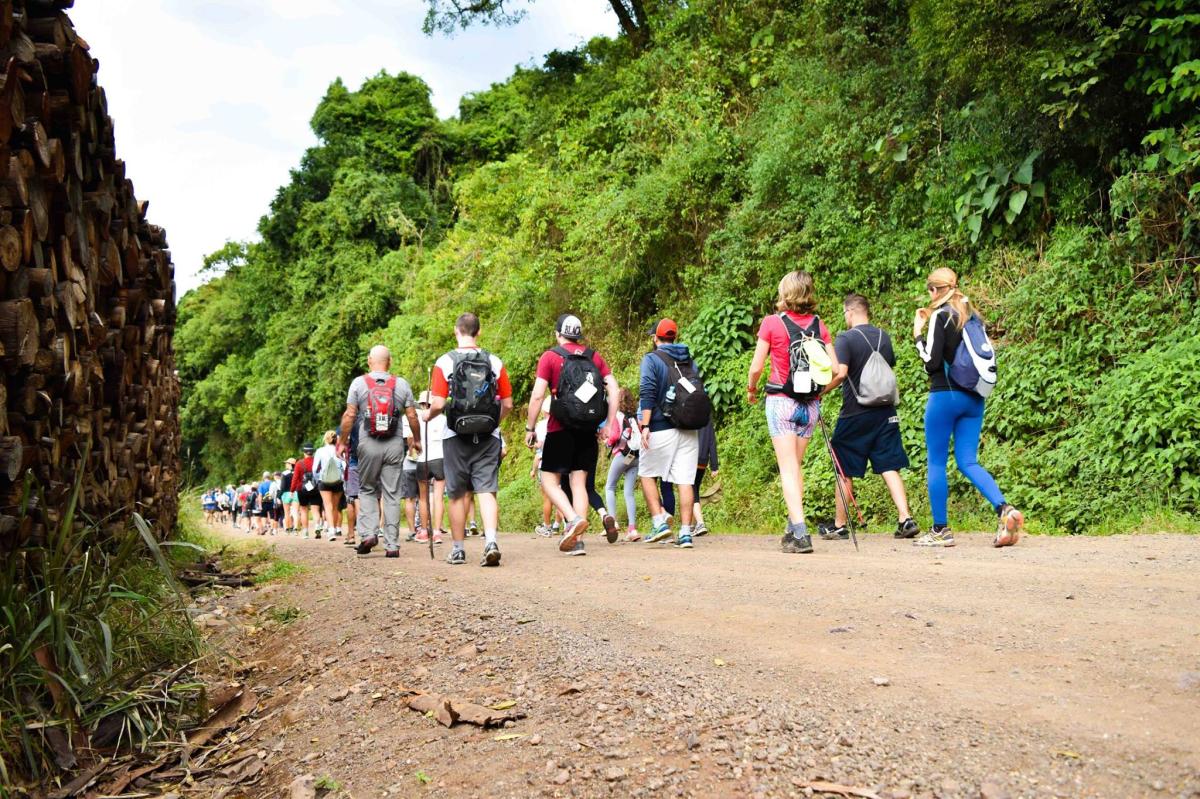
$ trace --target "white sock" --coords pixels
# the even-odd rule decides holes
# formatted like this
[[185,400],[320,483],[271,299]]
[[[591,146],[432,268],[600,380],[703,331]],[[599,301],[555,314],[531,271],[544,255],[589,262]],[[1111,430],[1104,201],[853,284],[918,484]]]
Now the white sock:
[[654,516],[652,520],[655,525],[661,524],[666,522],[670,517],[670,514],[663,512]]
[[485,544],[492,544],[496,543],[497,532],[494,530],[484,530]]
[[602,506],[597,511],[602,520],[605,516],[609,515],[607,509]]

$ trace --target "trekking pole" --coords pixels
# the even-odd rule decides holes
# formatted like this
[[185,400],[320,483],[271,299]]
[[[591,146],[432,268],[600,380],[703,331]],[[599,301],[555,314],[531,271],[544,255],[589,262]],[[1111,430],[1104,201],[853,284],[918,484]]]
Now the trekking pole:
[[[428,422],[422,423],[419,418],[419,425],[423,425],[422,434],[422,453],[425,466],[424,476],[427,481],[427,507],[420,509],[426,512],[426,523],[428,527],[427,536],[429,548],[429,553],[431,560],[435,560],[434,547],[434,534],[432,524],[432,514],[433,498],[431,494],[435,484],[429,477],[428,462]],[[427,398],[431,406],[432,396],[432,378],[431,367],[427,367]],[[420,492],[418,491],[418,506],[420,503]]]
[[851,489],[847,488],[845,474],[833,448],[826,420],[821,415],[817,420],[821,428],[827,451],[829,453],[834,470],[838,494],[847,513],[847,527],[857,553],[859,549],[853,521],[848,513],[852,504],[860,524],[865,526],[865,520]]

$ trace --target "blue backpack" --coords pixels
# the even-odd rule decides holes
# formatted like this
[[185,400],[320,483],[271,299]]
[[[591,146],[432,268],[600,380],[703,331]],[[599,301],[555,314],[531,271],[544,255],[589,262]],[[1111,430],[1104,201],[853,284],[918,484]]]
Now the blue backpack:
[[996,351],[979,316],[972,315],[963,328],[961,341],[957,349],[952,363],[946,366],[947,376],[954,385],[985,398],[994,390],[997,380]]

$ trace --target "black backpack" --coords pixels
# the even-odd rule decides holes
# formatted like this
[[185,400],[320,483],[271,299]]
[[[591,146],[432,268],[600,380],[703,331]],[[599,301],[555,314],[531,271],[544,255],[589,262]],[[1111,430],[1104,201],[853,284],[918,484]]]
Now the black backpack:
[[653,354],[663,362],[668,371],[668,386],[660,399],[660,406],[664,415],[676,429],[695,430],[704,428],[710,421],[712,413],[712,403],[706,392],[698,370],[692,360],[676,360],[661,350],[655,350]]
[[482,349],[467,353],[455,352],[451,354],[454,365],[450,381],[449,402],[446,418],[455,434],[476,436],[490,434],[499,427],[501,407],[498,397],[498,378],[493,369],[490,354]]
[[556,347],[552,350],[564,359],[549,412],[567,428],[595,431],[607,417],[608,406],[603,378],[593,360],[594,351],[589,348],[575,354],[562,347]]

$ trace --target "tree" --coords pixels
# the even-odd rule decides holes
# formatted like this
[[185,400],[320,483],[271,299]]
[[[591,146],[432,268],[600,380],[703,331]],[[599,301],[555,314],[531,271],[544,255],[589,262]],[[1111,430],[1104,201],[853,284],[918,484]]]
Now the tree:
[[[477,23],[505,26],[516,24],[525,16],[527,9],[523,7],[513,8],[513,3],[521,0],[427,0],[428,10],[423,27],[426,35],[438,31],[449,34]],[[650,43],[651,31],[645,7],[645,0],[609,0],[610,5],[617,17],[621,28],[638,52],[642,50]],[[522,0],[528,4],[534,0]]]

